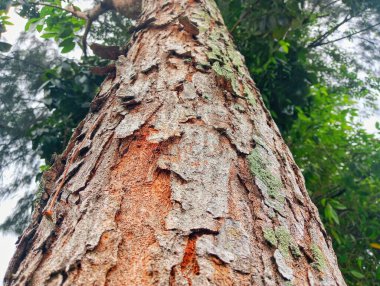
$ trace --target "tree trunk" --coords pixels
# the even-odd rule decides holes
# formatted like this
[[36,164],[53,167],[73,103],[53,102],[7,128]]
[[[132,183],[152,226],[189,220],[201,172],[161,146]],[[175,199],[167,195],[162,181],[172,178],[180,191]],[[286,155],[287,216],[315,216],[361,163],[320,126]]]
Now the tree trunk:
[[62,179],[64,184],[54,208],[52,221],[41,214],[46,202],[42,201],[30,225],[19,240],[17,251],[10,264],[5,279],[5,285],[345,285],[330,240],[306,191],[303,178],[245,67],[244,59],[236,49],[213,0],[191,1],[150,1],[143,2],[143,11],[126,56],[120,56],[116,63],[116,76],[106,78],[92,104],[92,110],[76,130],[66,150],[45,176],[45,189],[50,198]]

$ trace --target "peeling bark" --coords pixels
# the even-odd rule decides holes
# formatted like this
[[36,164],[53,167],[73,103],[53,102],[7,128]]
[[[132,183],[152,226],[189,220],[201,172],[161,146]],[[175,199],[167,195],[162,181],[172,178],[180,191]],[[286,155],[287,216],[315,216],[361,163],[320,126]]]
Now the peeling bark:
[[[316,210],[307,193],[303,178],[245,67],[243,58],[235,47],[213,0],[191,1],[146,1],[142,2],[143,11],[131,41],[128,55],[117,58],[115,76],[106,79],[94,101],[92,111],[76,130],[67,148],[48,175],[50,200],[54,190],[64,178],[64,184],[55,207],[52,222],[41,215],[46,202],[34,214],[33,221],[21,238],[5,278],[5,285],[345,285],[331,245]],[[69,176],[61,177],[67,167]]]

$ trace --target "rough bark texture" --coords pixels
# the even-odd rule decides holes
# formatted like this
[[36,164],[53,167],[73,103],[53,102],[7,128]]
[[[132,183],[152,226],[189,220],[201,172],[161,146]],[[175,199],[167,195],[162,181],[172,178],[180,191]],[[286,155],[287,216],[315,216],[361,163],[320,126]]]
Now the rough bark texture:
[[[213,0],[179,1],[145,1],[137,30],[132,38],[127,55],[119,57],[116,63],[116,77],[105,80],[92,105],[92,111],[76,130],[65,152],[45,176],[46,190],[50,195],[62,178],[63,168],[70,168],[51,221],[36,211],[33,222],[20,239],[17,251],[10,264],[5,280],[7,285],[345,285],[331,245],[316,210],[306,191],[303,178],[245,67],[243,58],[236,49]],[[75,153],[79,154],[70,167],[66,164]]]

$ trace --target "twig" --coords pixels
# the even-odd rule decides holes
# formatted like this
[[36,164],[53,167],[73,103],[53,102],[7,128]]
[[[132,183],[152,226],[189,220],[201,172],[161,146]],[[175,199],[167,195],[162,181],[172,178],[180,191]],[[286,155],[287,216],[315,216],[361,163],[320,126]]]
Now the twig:
[[113,8],[103,2],[101,2],[90,9],[83,12],[81,11],[75,10],[75,6],[71,5],[64,7],[57,6],[49,3],[41,2],[26,2],[33,5],[38,5],[50,7],[62,10],[67,12],[78,18],[86,20],[86,24],[84,33],[82,37],[82,49],[86,58],[87,54],[87,38],[89,33],[91,29],[92,24],[100,15]]
[[229,32],[232,33],[239,25],[252,11],[253,10],[246,10],[239,18],[233,26]]
[[353,36],[358,34],[369,30],[375,27],[380,25],[380,22],[375,24],[358,31],[355,32],[345,36],[343,36],[339,38],[325,42],[320,43],[318,46],[321,46],[329,44],[345,39]]
[[349,14],[341,21],[341,22],[331,29],[327,31],[321,35],[315,40],[306,47],[310,48],[317,47],[321,42],[322,41],[334,32],[340,27],[344,24],[352,19]]
[[84,55],[84,57],[87,57],[87,39],[89,32],[90,32],[93,20],[89,19],[86,22],[85,30],[82,36],[82,48]]
[[377,45],[376,44],[375,42],[368,39],[361,37],[357,37],[360,39],[373,45]]

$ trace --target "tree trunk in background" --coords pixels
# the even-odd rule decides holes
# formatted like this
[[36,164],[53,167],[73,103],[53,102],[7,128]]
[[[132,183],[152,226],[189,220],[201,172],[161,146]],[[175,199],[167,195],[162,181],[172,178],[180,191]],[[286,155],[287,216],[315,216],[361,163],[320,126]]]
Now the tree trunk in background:
[[[76,130],[65,152],[45,176],[45,187],[50,196],[61,179],[64,168],[69,168],[64,187],[55,206],[52,223],[37,210],[32,223],[20,239],[17,251],[10,264],[5,280],[7,285],[345,285],[333,250],[316,210],[306,191],[303,178],[246,69],[243,58],[236,50],[214,1],[151,1],[144,2],[140,30],[135,32],[127,55],[119,58],[116,63],[116,77],[105,80],[92,104],[92,111]],[[68,164],[79,148],[79,156]]]

